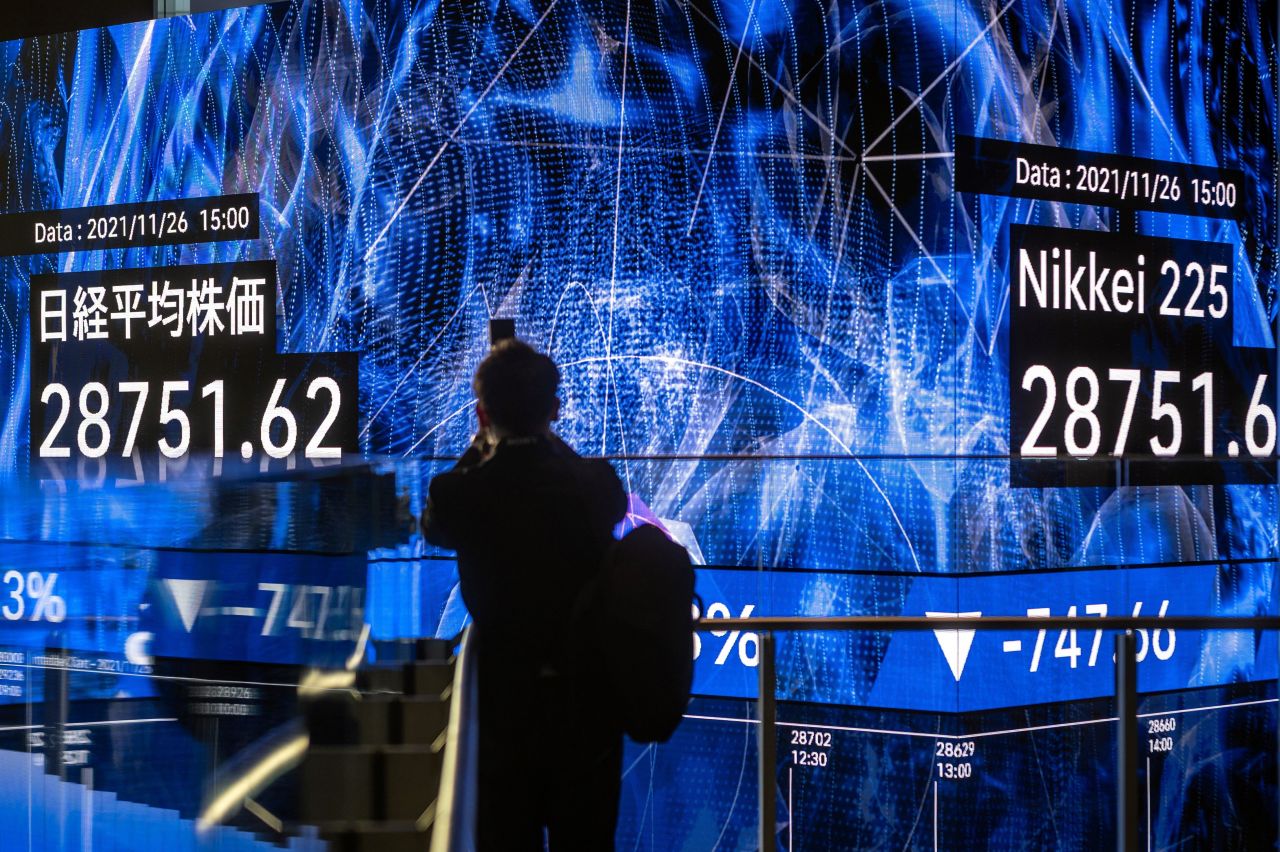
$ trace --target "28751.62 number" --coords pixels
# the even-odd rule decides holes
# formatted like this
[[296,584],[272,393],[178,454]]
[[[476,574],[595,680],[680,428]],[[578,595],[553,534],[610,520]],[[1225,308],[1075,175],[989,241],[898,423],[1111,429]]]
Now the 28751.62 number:
[[[191,394],[189,381],[167,381],[157,382],[129,381],[117,383],[113,394],[106,384],[97,381],[85,384],[78,392],[77,407],[80,419],[74,434],[74,450],[83,457],[94,459],[107,455],[116,441],[109,416],[112,408],[131,396],[134,402],[123,440],[118,442],[120,456],[127,458],[134,453],[150,398],[160,397],[156,424],[161,428],[155,446],[165,458],[176,459],[191,451],[192,429],[191,413],[173,405],[174,397]],[[268,401],[257,420],[257,446],[270,458],[283,459],[295,453],[300,438],[297,414],[281,401],[289,380],[277,378]],[[306,443],[303,454],[306,459],[338,459],[343,448],[325,443],[344,403],[341,387],[334,378],[320,376],[310,380],[305,391],[306,399],[328,404],[323,418]],[[72,409],[72,393],[63,383],[51,383],[41,390],[40,403],[55,407],[53,423],[39,444],[37,455],[41,458],[69,458],[73,453],[70,445],[60,443]],[[205,413],[211,418],[212,456],[222,459],[226,448],[226,381],[219,379],[201,386],[198,397],[209,402]],[[241,445],[241,455],[248,460],[254,453],[254,442],[247,440]],[[176,429],[176,439],[170,439]]]

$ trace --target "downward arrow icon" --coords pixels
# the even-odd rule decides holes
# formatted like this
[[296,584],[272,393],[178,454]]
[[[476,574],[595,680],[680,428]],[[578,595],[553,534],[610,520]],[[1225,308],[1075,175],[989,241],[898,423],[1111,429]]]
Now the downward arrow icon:
[[173,598],[181,620],[186,631],[191,632],[202,605],[208,581],[204,580],[176,579],[167,578],[163,581]]
[[[970,629],[937,629],[933,631],[956,682],[960,680],[973,642],[975,631]],[[924,614],[929,618],[978,618],[982,615],[980,611],[966,612],[938,612],[928,611]]]

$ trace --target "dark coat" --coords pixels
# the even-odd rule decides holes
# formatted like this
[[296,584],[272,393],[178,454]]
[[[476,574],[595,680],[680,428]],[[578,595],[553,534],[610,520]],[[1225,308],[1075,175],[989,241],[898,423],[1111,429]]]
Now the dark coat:
[[474,445],[454,469],[436,476],[430,484],[428,505],[423,516],[423,535],[433,544],[457,551],[461,593],[486,648],[491,652],[500,648],[507,664],[536,666],[559,663],[561,641],[578,594],[599,569],[612,539],[612,530],[625,514],[628,501],[616,473],[606,461],[582,459],[555,436],[504,439],[486,459]]

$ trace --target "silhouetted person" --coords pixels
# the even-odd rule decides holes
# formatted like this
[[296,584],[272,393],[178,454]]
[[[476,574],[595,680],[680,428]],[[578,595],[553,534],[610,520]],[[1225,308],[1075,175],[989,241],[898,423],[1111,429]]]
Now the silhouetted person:
[[474,381],[480,431],[454,469],[433,478],[422,525],[427,541],[457,551],[461,593],[474,622],[479,682],[479,782],[477,838],[479,850],[542,849],[544,825],[552,850],[612,850],[620,785],[622,734],[605,709],[596,705],[600,692],[585,672],[576,671],[568,628],[574,602],[586,582],[598,571],[628,502],[616,474],[607,462],[583,460],[552,433],[551,424],[559,415],[558,370],[548,357],[514,339],[498,343],[478,368]]

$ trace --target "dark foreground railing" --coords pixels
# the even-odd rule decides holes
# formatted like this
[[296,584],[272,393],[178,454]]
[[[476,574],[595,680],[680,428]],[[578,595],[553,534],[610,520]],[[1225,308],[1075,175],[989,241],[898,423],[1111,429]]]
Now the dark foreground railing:
[[457,655],[439,790],[434,812],[430,852],[471,852],[475,847],[474,838],[478,757],[478,729],[475,712],[477,700],[477,669],[470,630],[468,626],[457,638]]
[[697,631],[748,630],[759,635],[757,716],[760,720],[758,750],[759,849],[763,852],[776,852],[776,814],[777,742],[776,705],[775,632],[861,631],[1008,630],[1074,629],[1086,624],[1089,630],[1118,630],[1115,639],[1116,658],[1117,772],[1117,808],[1116,849],[1120,852],[1138,852],[1138,778],[1136,652],[1134,631],[1164,629],[1203,630],[1280,630],[1280,617],[1206,617],[1184,616],[1148,617],[1092,617],[1085,622],[1078,618],[1058,617],[993,616],[976,618],[895,616],[848,616],[844,617],[761,617],[700,619],[695,626]]

